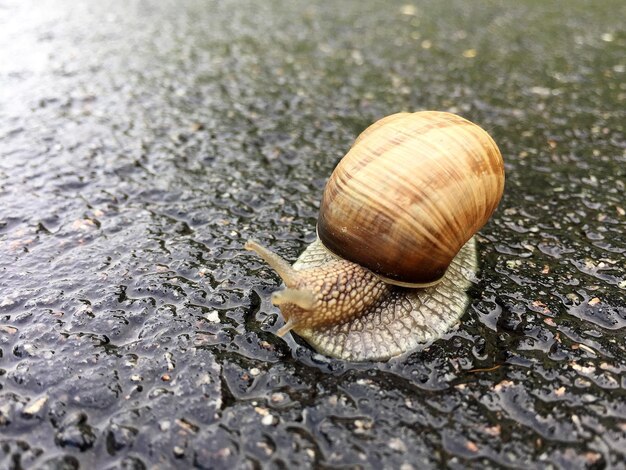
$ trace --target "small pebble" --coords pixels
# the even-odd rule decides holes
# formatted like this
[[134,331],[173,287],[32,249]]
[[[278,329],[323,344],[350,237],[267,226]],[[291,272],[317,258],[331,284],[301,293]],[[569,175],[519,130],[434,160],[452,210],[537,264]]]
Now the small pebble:
[[399,452],[403,453],[407,451],[407,448],[405,444],[401,439],[397,438],[393,438],[389,440],[388,445],[391,449]]
[[281,403],[285,401],[287,399],[287,395],[283,393],[279,392],[272,393],[270,397],[271,402],[275,404]]
[[470,441],[469,440],[466,444],[466,448],[471,452],[475,453],[478,452],[479,448],[478,447],[474,442]]
[[486,427],[485,430],[486,433],[491,436],[496,437],[500,436],[501,432],[501,427],[500,425],[496,425],[494,426]]
[[165,420],[160,422],[159,423],[159,429],[163,432],[164,432],[170,429],[171,425],[171,424],[169,421]]
[[358,419],[354,421],[355,431],[355,433],[360,434],[362,434],[369,430],[373,428],[373,422],[369,420],[364,420]]
[[269,414],[265,416],[264,416],[261,421],[263,425],[268,426],[272,425],[275,423],[275,419],[273,415]]
[[256,443],[256,447],[263,451],[264,452],[266,456],[270,456],[274,452],[272,448],[267,442],[261,441]]
[[220,323],[220,321],[219,314],[217,310],[213,310],[215,311],[210,312],[206,317],[209,322],[216,323]]
[[504,380],[500,382],[493,387],[494,391],[498,392],[515,384],[511,381],[507,380]]
[[22,413],[28,417],[32,417],[38,413],[48,401],[48,396],[44,396],[34,401],[26,407],[24,408]]

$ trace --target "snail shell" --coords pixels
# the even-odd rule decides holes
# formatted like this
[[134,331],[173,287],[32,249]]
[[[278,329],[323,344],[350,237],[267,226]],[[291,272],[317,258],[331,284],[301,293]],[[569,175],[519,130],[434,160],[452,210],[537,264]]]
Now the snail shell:
[[428,286],[439,281],[460,249],[488,220],[500,200],[504,185],[504,171],[502,158],[496,144],[484,130],[464,118],[448,113],[430,112],[400,113],[386,117],[367,128],[357,139],[354,145],[333,172],[324,191],[317,228],[320,240],[333,253],[369,269],[392,283],[408,286]]
[[287,322],[277,333],[281,336],[293,330],[321,353],[349,360],[383,360],[426,345],[443,335],[462,315],[469,301],[466,291],[477,268],[474,234],[485,224],[497,206],[503,192],[504,170],[500,151],[487,133],[478,126],[454,114],[428,111],[415,113],[399,113],[384,118],[367,128],[332,173],[324,192],[317,229],[318,239],[310,245],[292,266],[277,255],[253,241],[247,242],[245,248],[257,252],[283,279],[286,289],[273,293],[272,300],[280,309]]

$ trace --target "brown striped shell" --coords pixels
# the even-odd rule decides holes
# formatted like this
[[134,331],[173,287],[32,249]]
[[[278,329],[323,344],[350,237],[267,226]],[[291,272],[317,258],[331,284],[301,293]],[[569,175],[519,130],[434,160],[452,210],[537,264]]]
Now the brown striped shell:
[[504,188],[504,167],[499,149],[485,130],[460,116],[444,112],[425,111],[390,115],[374,123],[359,135],[351,149],[334,170],[324,191],[317,228],[319,238],[327,249],[343,258],[365,267],[389,282],[405,286],[426,286],[439,282],[461,248],[488,220],[499,203]]

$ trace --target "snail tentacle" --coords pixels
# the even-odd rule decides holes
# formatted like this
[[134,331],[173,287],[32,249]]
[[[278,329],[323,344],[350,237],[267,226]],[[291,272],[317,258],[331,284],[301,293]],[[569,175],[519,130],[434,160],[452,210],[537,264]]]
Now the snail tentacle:
[[277,336],[282,337],[292,330],[293,328],[297,326],[297,323],[293,317],[292,316],[276,333]]
[[292,303],[305,310],[310,310],[317,301],[313,292],[307,289],[301,289],[287,288],[281,291],[277,291],[272,294],[272,303],[277,306]]
[[279,275],[285,284],[290,287],[295,285],[297,283],[298,275],[289,263],[277,254],[253,240],[248,240],[243,247],[247,250],[255,252]]

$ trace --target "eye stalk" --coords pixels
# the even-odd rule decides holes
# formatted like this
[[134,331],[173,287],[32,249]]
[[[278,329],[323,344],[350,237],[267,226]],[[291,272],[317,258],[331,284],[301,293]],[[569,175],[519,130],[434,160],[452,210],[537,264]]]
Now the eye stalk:
[[[298,325],[298,318],[304,317],[306,312],[312,310],[317,300],[314,293],[310,290],[298,287],[302,282],[301,276],[290,264],[277,254],[253,240],[248,240],[244,246],[245,249],[254,252],[258,255],[279,275],[287,288],[274,292],[271,298],[273,305],[279,306],[287,321],[285,325],[278,330],[277,335],[281,337]],[[298,309],[303,312],[297,315]]]

